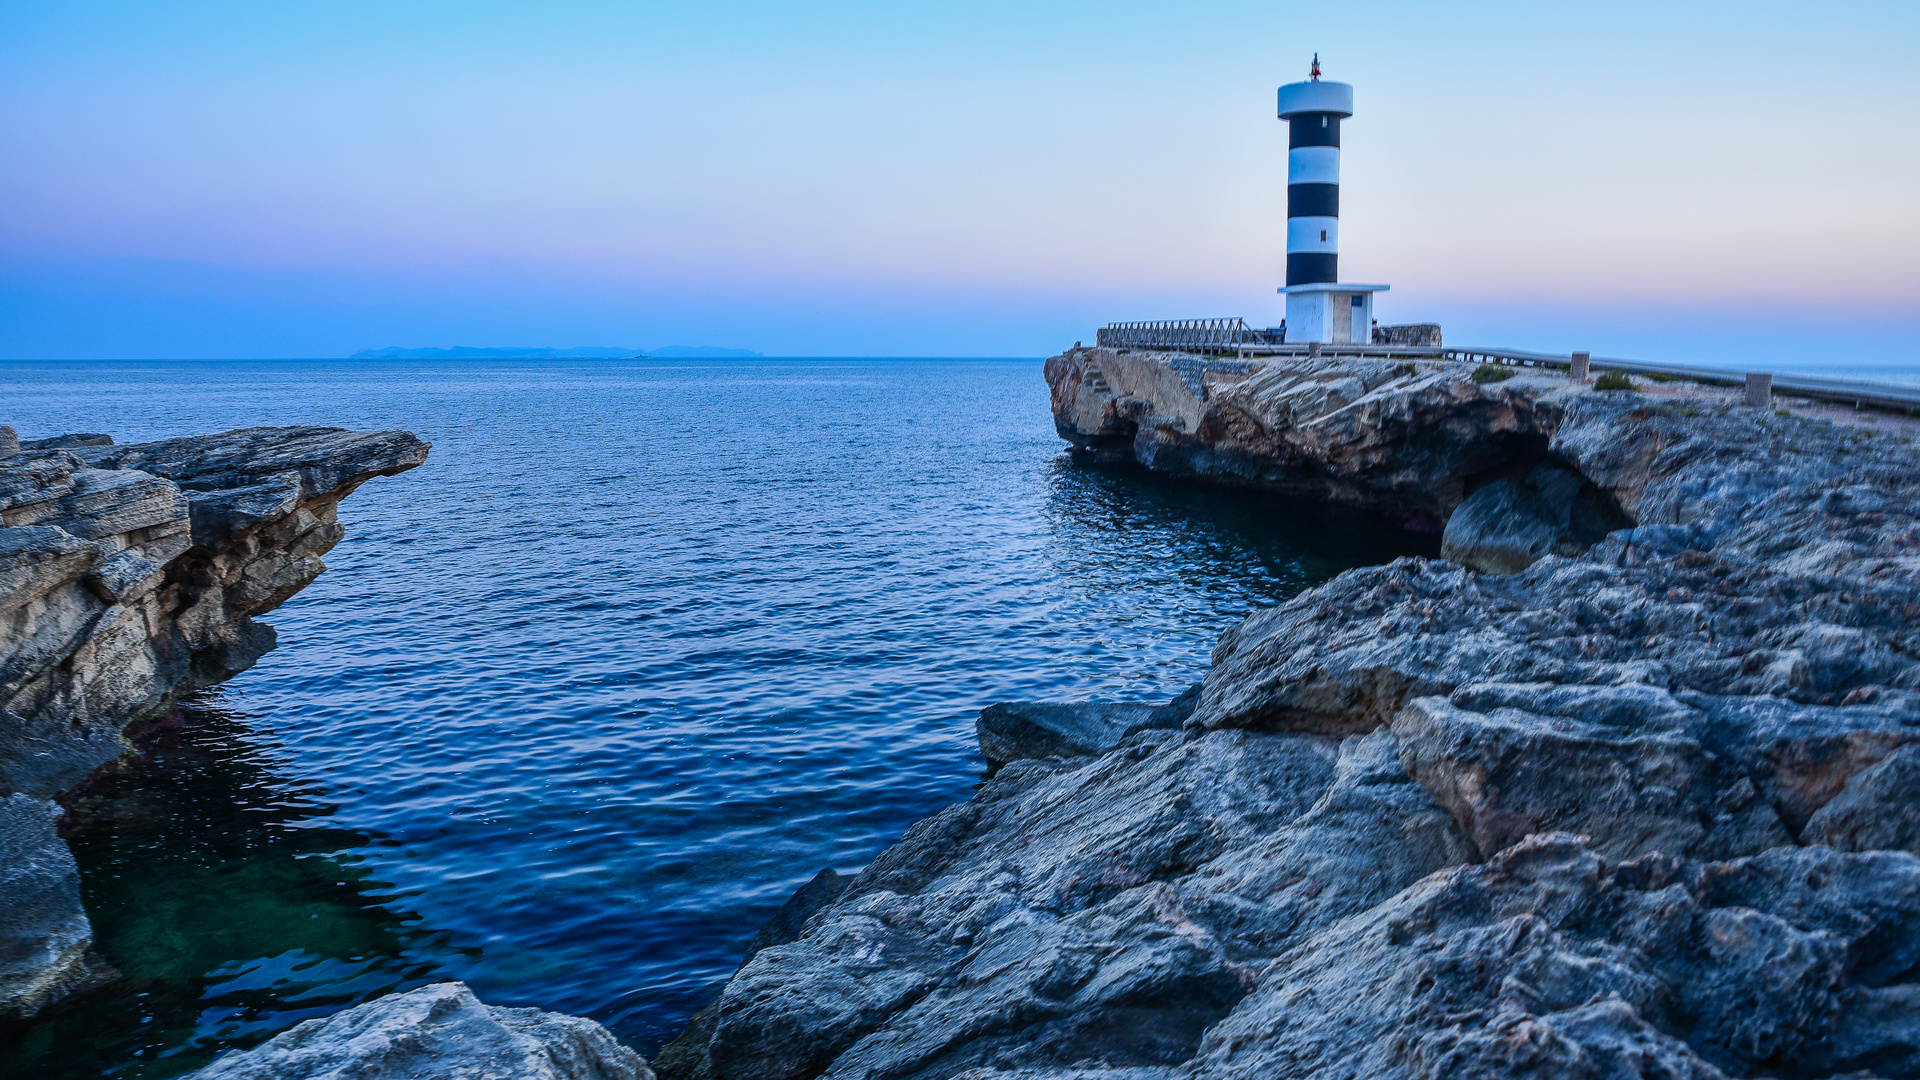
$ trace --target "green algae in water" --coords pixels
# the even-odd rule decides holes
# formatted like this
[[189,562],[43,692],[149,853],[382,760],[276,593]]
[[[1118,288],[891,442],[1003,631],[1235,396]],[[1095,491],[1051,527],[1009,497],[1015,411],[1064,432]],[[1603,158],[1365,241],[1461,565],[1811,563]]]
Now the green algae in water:
[[305,1019],[322,1016],[390,991],[433,981],[440,959],[461,953],[402,906],[407,898],[361,869],[353,851],[384,841],[375,835],[330,826],[321,791],[288,778],[271,740],[252,729],[244,716],[212,708],[187,708],[137,740],[141,752],[102,771],[71,799],[62,828],[74,851],[98,951],[122,976],[112,987],[0,1033],[0,1075],[27,1080],[63,1080],[98,1077],[163,1078],[198,1068],[224,1049],[255,1044]]

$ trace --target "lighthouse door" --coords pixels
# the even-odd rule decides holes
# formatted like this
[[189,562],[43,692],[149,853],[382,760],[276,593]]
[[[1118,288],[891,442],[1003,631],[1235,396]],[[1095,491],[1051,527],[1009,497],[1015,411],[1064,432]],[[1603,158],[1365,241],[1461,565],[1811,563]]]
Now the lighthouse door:
[[1354,342],[1353,331],[1354,301],[1358,298],[1343,294],[1333,294],[1328,297],[1332,305],[1331,318],[1331,343],[1340,344],[1350,344]]

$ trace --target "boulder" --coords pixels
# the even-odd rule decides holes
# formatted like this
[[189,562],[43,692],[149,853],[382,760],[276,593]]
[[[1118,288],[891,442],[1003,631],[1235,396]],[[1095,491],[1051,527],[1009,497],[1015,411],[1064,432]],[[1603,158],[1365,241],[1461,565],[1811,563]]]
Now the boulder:
[[1577,556],[1613,530],[1630,524],[1605,495],[1574,471],[1543,463],[1488,483],[1470,495],[1447,517],[1440,557],[1490,573],[1514,575],[1548,555]]
[[441,1078],[464,1080],[653,1080],[654,1074],[639,1055],[618,1043],[610,1032],[590,1020],[527,1008],[485,1006],[462,982],[445,982],[389,995],[327,1017],[305,1021],[250,1050],[231,1052],[194,1074],[195,1080],[418,1080]]
[[[1702,717],[1653,687],[1595,688],[1576,696],[1559,687],[1482,687],[1466,687],[1453,698],[1419,697],[1403,708],[1392,723],[1403,766],[1452,816],[1485,858],[1536,833],[1561,831],[1586,835],[1597,852],[1617,859],[1652,853],[1731,858],[1793,842],[1774,809],[1755,795],[1751,779],[1729,767],[1688,732]],[[1514,701],[1566,713],[1546,715],[1507,704]],[[1577,718],[1596,714],[1635,722],[1609,724]]]
[[976,734],[983,756],[995,764],[1026,758],[1067,757],[1106,752],[1127,736],[1142,730],[1179,728],[1198,700],[1198,685],[1166,704],[1012,702],[992,704],[982,711],[976,723]]

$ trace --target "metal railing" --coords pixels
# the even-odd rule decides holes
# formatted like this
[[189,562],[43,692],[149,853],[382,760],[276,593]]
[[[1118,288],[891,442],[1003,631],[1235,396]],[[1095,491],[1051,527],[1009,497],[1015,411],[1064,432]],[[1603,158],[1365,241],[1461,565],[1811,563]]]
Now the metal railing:
[[[1774,394],[1920,414],[1920,388],[1867,383],[1813,376],[1773,374],[1772,388]],[[1708,385],[1739,386],[1745,384],[1746,372],[1725,369],[1651,363],[1595,356],[1590,358],[1590,371],[1610,370],[1656,378],[1681,379]],[[1452,347],[1441,350],[1445,359],[1471,363],[1491,363],[1567,370],[1571,365],[1572,356],[1493,347]]]
[[[1246,356],[1298,352],[1307,346],[1285,342],[1286,324],[1266,328],[1249,328],[1241,317],[1120,323],[1110,324],[1097,332],[1096,342],[1100,347],[1208,352],[1235,352]],[[1433,324],[1411,324],[1403,326],[1372,327],[1372,342],[1322,347],[1326,355],[1375,355],[1364,350],[1385,347],[1395,355],[1431,355],[1441,344],[1440,326]]]
[[[1330,345],[1284,342],[1284,327],[1251,329],[1239,318],[1112,323],[1098,331],[1097,344],[1109,348],[1234,354],[1240,357],[1295,356],[1355,357],[1397,359],[1442,359],[1468,363],[1490,363],[1566,370],[1572,366],[1572,356],[1496,347],[1438,345],[1439,326],[1415,323],[1405,327],[1376,327],[1376,344]],[[1775,394],[1920,414],[1920,389],[1801,375],[1773,375],[1772,386]],[[1709,385],[1736,386],[1744,384],[1746,372],[1692,366],[1656,364],[1594,356],[1590,361],[1591,371],[1610,370],[1656,378],[1683,379]],[[1423,339],[1437,344],[1411,344]]]
[[1189,349],[1207,351],[1232,351],[1243,345],[1279,344],[1284,338],[1284,326],[1262,329],[1248,328],[1242,318],[1216,318],[1109,324],[1097,332],[1097,345],[1110,348],[1166,349]]

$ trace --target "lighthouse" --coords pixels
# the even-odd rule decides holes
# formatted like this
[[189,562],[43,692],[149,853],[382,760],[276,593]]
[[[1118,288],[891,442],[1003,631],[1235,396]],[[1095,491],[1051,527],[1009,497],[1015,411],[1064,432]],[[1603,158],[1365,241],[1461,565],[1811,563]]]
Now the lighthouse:
[[1351,84],[1321,80],[1317,53],[1307,81],[1282,85],[1278,91],[1278,115],[1289,127],[1287,207],[1288,213],[1285,284],[1279,291],[1286,296],[1286,343],[1371,344],[1374,293],[1389,290],[1385,284],[1338,283],[1340,123],[1353,115]]

